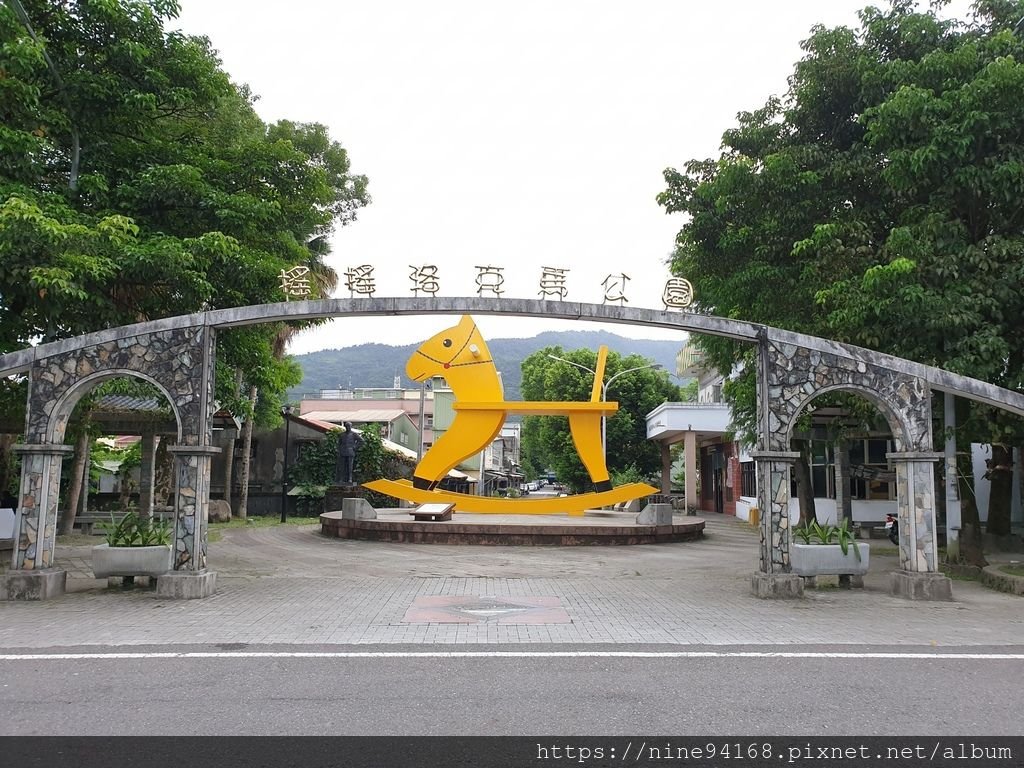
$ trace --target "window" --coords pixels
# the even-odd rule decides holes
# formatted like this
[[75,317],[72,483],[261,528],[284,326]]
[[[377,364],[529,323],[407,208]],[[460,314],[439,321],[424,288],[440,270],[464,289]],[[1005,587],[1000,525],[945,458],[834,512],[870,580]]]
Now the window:
[[835,474],[833,447],[828,442],[819,440],[811,440],[811,458],[810,465],[812,489],[816,498],[835,498],[834,482]]
[[[859,438],[848,440],[849,452],[850,498],[858,500],[895,500],[895,474],[889,467],[886,453],[893,451],[891,439],[886,438]],[[810,461],[811,484],[815,498],[835,498],[835,467],[834,446],[830,441],[812,440]],[[794,471],[791,475],[791,492],[795,496],[798,490]]]
[[314,440],[309,440],[304,439],[300,440],[293,440],[295,455],[293,458],[297,461],[302,459],[305,454],[313,447],[319,444],[322,441]]
[[757,497],[756,469],[756,462],[753,461],[741,462],[741,495],[747,497]]
[[850,458],[850,469],[851,481],[850,486],[851,498],[862,500],[895,500],[895,473],[889,469],[886,453],[893,451],[892,442],[885,438],[869,438],[851,441]]

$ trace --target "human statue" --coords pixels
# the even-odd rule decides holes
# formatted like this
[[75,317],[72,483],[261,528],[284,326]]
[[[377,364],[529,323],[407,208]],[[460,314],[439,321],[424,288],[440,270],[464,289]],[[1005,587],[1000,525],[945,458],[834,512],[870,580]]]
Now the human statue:
[[351,422],[344,422],[344,431],[337,440],[336,482],[340,485],[353,485],[353,480],[355,458],[359,448],[362,444],[362,438],[357,432],[353,431]]

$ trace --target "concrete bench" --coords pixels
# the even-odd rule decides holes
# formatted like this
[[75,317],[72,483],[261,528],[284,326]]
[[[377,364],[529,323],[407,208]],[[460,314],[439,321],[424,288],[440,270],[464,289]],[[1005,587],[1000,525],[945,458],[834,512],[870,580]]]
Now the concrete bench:
[[[116,512],[106,511],[90,510],[76,514],[74,526],[84,535],[91,535],[102,532],[93,528],[99,523],[118,523],[125,514],[122,510]],[[174,514],[173,508],[168,506],[154,508],[153,515],[153,520],[173,520]]]

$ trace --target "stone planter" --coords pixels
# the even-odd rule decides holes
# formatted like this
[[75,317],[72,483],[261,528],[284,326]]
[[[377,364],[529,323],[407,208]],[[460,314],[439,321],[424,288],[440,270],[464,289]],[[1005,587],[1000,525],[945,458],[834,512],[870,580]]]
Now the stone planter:
[[105,578],[113,576],[144,576],[155,577],[165,573],[170,569],[171,550],[169,545],[160,545],[136,547],[111,547],[105,543],[92,548],[92,567],[96,578]]
[[[851,543],[845,556],[839,544],[792,544],[790,551],[790,563],[792,572],[803,577],[812,577],[826,575],[851,575],[862,576],[868,572],[870,548],[867,543]],[[858,548],[860,555],[859,561],[853,550],[854,545]]]

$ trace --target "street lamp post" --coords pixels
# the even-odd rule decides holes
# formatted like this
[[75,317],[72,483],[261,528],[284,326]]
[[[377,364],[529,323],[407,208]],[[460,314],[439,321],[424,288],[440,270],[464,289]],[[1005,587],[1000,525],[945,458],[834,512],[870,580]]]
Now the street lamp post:
[[293,406],[286,404],[281,406],[281,412],[285,422],[284,460],[283,467],[281,499],[280,522],[284,524],[287,520],[287,483],[289,466],[290,417],[293,411]]
[[[649,369],[660,369],[664,367],[661,364],[653,363],[626,369],[615,374],[602,383],[602,402],[606,402],[608,390],[611,384],[618,378],[623,375],[640,370]],[[557,356],[549,353],[547,357],[557,361],[563,362],[589,372],[591,375],[596,376],[596,371],[584,365]],[[607,423],[607,416],[602,412],[601,421],[601,435],[603,456],[607,459],[606,429]]]

